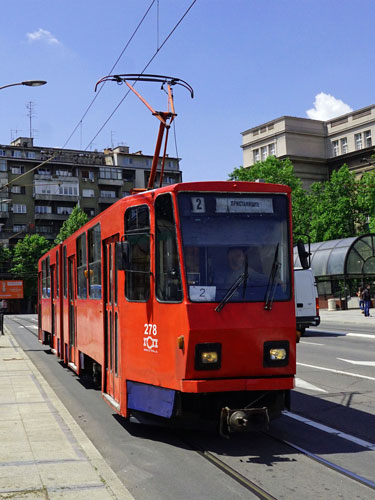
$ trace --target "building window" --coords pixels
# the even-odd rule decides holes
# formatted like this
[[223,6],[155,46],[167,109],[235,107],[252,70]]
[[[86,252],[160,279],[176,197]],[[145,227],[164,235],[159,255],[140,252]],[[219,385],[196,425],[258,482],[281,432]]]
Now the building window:
[[59,195],[70,196],[78,196],[78,184],[67,183],[65,184],[60,184],[59,186],[58,193]]
[[27,228],[27,224],[17,224],[13,225],[13,232],[17,233],[22,232],[26,232]]
[[52,226],[42,225],[36,225],[36,233],[40,233],[49,234],[53,233],[53,229]]
[[24,166],[12,166],[11,169],[11,173],[13,174],[20,175],[18,174],[23,174],[24,172]]
[[348,153],[348,144],[347,139],[346,137],[341,139],[341,154],[345,154]]
[[14,185],[12,186],[11,187],[11,192],[14,194],[25,194],[25,186],[20,186]]
[[332,142],[332,152],[334,157],[339,155],[339,141],[337,140],[333,141]]
[[92,181],[93,183],[94,179],[94,172],[90,170],[83,170],[81,171],[82,179]]
[[275,143],[273,143],[268,146],[269,150],[269,156],[276,156],[276,147]]
[[371,131],[372,130],[369,130],[364,132],[364,139],[365,147],[370,147],[372,146]]
[[267,146],[265,146],[261,148],[261,155],[262,161],[265,161],[268,155],[267,152]]
[[57,207],[56,212],[57,214],[62,215],[70,215],[72,213],[73,209],[72,207],[63,207],[59,206],[61,207]]
[[103,167],[99,169],[99,178],[102,179],[118,180],[122,180],[122,170],[121,170],[117,168],[107,168]]
[[124,170],[123,173],[123,180],[126,182],[135,182],[135,171],[131,170]]
[[95,195],[94,189],[83,189],[82,192],[82,197],[86,197],[91,198],[89,197],[94,197]]
[[96,216],[95,215],[95,209],[93,208],[83,208],[83,210],[87,216],[92,217]]
[[23,214],[27,213],[26,209],[26,205],[24,204],[14,204],[12,205],[13,211],[13,213],[19,213]]
[[35,152],[31,152],[29,151],[27,152],[26,153],[26,157],[29,159],[35,159],[36,157],[36,156]]
[[0,212],[7,212],[9,211],[9,207],[8,203],[0,203]]
[[72,171],[70,170],[56,170],[56,175],[60,176],[71,177],[72,175]]
[[356,134],[355,135],[355,149],[358,150],[362,149],[362,134],[360,133]]
[[101,190],[100,193],[100,197],[105,198],[116,198],[116,193],[115,191]]
[[[7,172],[7,163],[5,159],[0,159],[0,171],[5,172]],[[1,153],[0,155],[1,157]]]
[[254,151],[253,149],[253,159],[254,163],[259,162],[260,160],[260,158],[259,149],[255,149]]
[[51,214],[52,212],[52,207],[50,206],[40,206],[36,205],[35,208],[35,213],[38,214]]
[[0,156],[6,156],[6,151],[1,149],[0,150]]
[[21,158],[22,156],[21,151],[17,150],[12,150],[11,152],[11,156],[15,158]]
[[37,171],[38,175],[49,176],[51,175],[51,171],[50,168],[39,168]]

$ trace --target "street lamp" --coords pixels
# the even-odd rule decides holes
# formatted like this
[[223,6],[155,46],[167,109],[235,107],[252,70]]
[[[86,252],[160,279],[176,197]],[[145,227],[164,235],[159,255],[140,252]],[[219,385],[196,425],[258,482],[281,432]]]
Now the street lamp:
[[41,80],[28,80],[22,82],[9,84],[2,86],[0,86],[0,90],[4,89],[9,87],[22,85],[32,87],[41,86],[46,84],[48,82]]

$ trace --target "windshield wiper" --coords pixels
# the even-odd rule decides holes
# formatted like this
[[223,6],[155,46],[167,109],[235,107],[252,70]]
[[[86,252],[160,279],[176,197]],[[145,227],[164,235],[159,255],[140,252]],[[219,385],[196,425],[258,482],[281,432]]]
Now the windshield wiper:
[[272,308],[274,297],[276,290],[276,283],[275,283],[278,270],[280,266],[280,262],[278,260],[279,242],[276,247],[274,258],[270,274],[266,292],[265,297],[265,304],[264,309],[270,311]]
[[228,290],[222,300],[215,309],[216,312],[220,312],[225,305],[240,287],[242,283],[244,284],[243,293],[243,300],[245,296],[248,279],[248,258],[246,254],[245,259],[245,264],[244,271],[236,280],[233,284]]

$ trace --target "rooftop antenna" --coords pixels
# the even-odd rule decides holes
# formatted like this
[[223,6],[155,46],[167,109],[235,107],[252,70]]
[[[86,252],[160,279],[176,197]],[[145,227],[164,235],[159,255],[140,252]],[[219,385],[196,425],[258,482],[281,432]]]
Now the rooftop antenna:
[[[144,103],[154,116],[160,120],[159,131],[152,163],[150,175],[147,188],[149,190],[154,188],[155,179],[160,152],[163,140],[164,132],[166,131],[160,176],[160,188],[162,183],[169,131],[171,124],[176,116],[174,107],[172,87],[175,85],[180,85],[189,91],[192,99],[194,96],[194,92],[192,88],[186,81],[173,77],[159,75],[143,74],[122,74],[120,75],[109,75],[104,77],[98,81],[95,87],[95,91],[100,84],[106,81],[114,81],[120,84],[125,83],[132,92],[136,94],[139,99]],[[137,81],[154,82],[158,82],[162,84],[160,88],[167,93],[167,111],[155,111],[151,106],[134,88],[128,81],[139,82]]]
[[28,110],[27,116],[29,117],[29,137],[32,138],[32,118],[35,116],[34,109],[35,104],[31,101],[29,101],[26,105],[26,107]]

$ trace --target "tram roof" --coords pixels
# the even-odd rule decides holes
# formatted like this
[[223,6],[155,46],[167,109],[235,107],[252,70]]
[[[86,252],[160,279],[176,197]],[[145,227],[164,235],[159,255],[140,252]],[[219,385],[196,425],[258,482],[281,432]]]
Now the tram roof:
[[[368,233],[361,236],[320,242],[311,244],[311,266],[316,277],[327,277],[331,276],[340,277],[361,277],[365,275],[375,275],[375,233]],[[294,267],[301,267],[296,246],[294,249]]]

